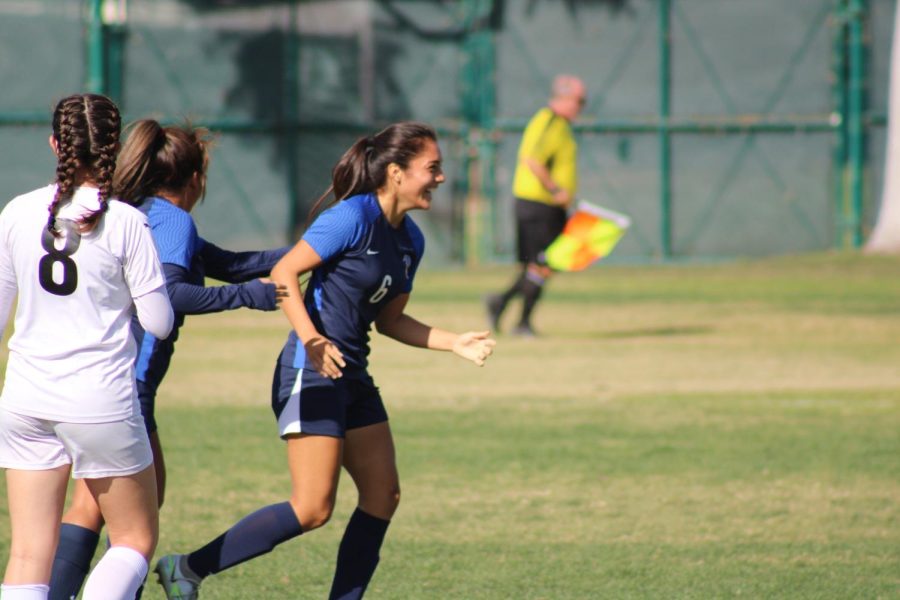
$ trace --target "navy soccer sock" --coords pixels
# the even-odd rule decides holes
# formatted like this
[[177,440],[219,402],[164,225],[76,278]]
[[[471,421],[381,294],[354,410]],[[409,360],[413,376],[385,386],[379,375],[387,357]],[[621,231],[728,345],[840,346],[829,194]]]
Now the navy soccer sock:
[[349,521],[339,548],[336,570],[330,594],[328,600],[356,600],[362,597],[379,561],[379,553],[385,534],[390,522],[370,515],[357,508]]
[[50,584],[49,600],[69,600],[77,596],[90,569],[90,565],[99,541],[99,534],[89,529],[74,524],[62,523],[60,528],[59,541],[53,563]]
[[245,517],[220,536],[203,547],[188,555],[187,564],[191,571],[201,578],[221,571],[271,551],[277,545],[301,534],[303,529],[288,501],[262,508]]

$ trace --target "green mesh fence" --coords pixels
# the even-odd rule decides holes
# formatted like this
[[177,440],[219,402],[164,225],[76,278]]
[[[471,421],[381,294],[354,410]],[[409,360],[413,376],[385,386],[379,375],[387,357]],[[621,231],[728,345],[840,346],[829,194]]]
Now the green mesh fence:
[[858,244],[875,221],[883,168],[885,114],[894,0],[805,0],[801,2],[722,0],[463,0],[459,1],[365,0],[270,2],[261,0],[0,0],[0,75],[7,83],[0,97],[0,203],[50,180],[54,163],[46,143],[50,109],[59,97],[90,85],[116,98],[128,120],[151,116],[171,123],[186,119],[210,127],[217,135],[206,202],[195,212],[203,236],[233,249],[268,246],[294,241],[314,200],[327,188],[331,167],[355,138],[398,119],[429,121],[439,129],[447,177],[430,212],[413,216],[428,235],[427,261],[442,263],[506,261],[513,257],[514,231],[510,185],[520,133],[530,115],[546,102],[551,79],[559,72],[578,73],[589,85],[589,102],[578,124],[580,196],[633,216],[633,227],[616,251],[613,260],[672,260],[804,252]]

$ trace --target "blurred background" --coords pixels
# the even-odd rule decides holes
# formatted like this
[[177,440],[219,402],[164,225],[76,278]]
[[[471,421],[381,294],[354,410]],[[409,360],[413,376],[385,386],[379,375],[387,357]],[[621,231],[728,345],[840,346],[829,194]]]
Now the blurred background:
[[331,167],[353,140],[395,120],[416,119],[434,124],[441,136],[447,179],[430,213],[414,215],[430,242],[426,260],[434,264],[481,264],[512,261],[515,244],[510,186],[518,140],[528,118],[546,102],[553,75],[569,72],[588,82],[589,101],[575,127],[579,145],[580,196],[631,216],[634,224],[610,261],[661,262],[772,255],[860,247],[875,222],[884,168],[886,110],[894,0],[457,0],[342,0],[318,1],[214,0],[0,0],[0,203],[49,181],[55,165],[46,143],[52,107],[61,96],[87,90],[108,94],[120,104],[127,121],[150,116],[169,122],[187,119],[217,132],[207,202],[195,212],[202,236],[230,248],[272,246],[297,239],[313,201],[328,187]]

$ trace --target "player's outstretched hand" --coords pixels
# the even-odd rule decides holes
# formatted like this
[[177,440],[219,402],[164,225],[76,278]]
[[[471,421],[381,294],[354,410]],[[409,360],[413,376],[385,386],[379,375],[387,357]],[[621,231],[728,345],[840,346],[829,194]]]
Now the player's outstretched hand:
[[490,331],[481,331],[477,332],[467,332],[459,335],[452,348],[452,351],[459,356],[468,360],[474,363],[478,366],[483,366],[487,358],[491,355],[496,344],[494,339],[489,338]]
[[341,369],[346,366],[343,356],[335,344],[326,338],[320,336],[311,339],[304,344],[307,355],[316,371],[327,378],[335,379],[339,378],[343,375]]

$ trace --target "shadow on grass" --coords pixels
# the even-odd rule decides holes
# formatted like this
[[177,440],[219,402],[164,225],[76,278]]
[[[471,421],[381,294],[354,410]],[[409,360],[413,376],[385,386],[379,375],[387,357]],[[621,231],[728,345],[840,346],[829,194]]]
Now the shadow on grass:
[[711,326],[700,325],[696,326],[677,326],[642,328],[613,331],[588,330],[570,331],[549,332],[541,337],[587,339],[629,339],[634,338],[690,336],[710,334],[715,332],[715,328]]

